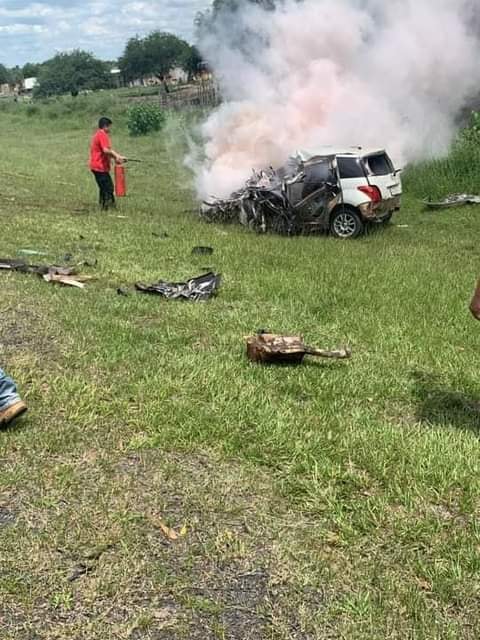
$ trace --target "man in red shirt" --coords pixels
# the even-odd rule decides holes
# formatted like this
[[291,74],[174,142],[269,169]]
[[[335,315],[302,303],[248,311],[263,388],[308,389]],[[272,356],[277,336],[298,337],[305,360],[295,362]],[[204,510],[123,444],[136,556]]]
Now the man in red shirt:
[[100,197],[99,199],[101,208],[106,210],[110,207],[115,205],[114,186],[110,173],[112,157],[116,163],[121,164],[127,160],[112,149],[110,138],[109,136],[112,122],[109,118],[103,117],[99,120],[98,129],[91,141],[90,154],[90,161],[89,165],[99,188]]

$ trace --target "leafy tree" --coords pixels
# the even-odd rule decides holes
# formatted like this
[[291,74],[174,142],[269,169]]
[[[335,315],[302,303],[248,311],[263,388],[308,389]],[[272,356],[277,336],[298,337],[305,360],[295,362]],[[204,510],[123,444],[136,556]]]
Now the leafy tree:
[[136,37],[129,40],[127,44],[123,55],[120,61],[120,67],[125,78],[131,80],[151,75],[163,80],[174,67],[179,66],[189,71],[189,67],[195,63],[193,49],[187,42],[170,33],[155,31],[143,39]]
[[0,64],[0,84],[8,84],[11,82],[11,78],[9,70],[2,64]]
[[42,68],[42,64],[32,63],[26,63],[23,67],[21,71],[22,72],[23,78],[27,78],[38,77],[40,73]]
[[190,78],[195,75],[198,71],[203,59],[198,49],[194,46],[188,46],[185,50],[180,65],[188,74]]
[[24,77],[21,69],[19,66],[15,66],[9,70],[10,79],[10,83],[13,84],[17,84],[21,83]]
[[43,64],[39,77],[39,83],[34,92],[34,96],[41,97],[70,93],[74,96],[83,90],[93,90],[110,87],[111,83],[111,76],[108,64],[96,58],[90,53],[80,50],[76,50],[71,53],[60,53]]
[[120,58],[119,63],[120,68],[123,75],[127,80],[133,80],[141,77],[146,74],[147,63],[146,52],[144,44],[144,41],[138,37],[131,38],[127,43],[122,57]]

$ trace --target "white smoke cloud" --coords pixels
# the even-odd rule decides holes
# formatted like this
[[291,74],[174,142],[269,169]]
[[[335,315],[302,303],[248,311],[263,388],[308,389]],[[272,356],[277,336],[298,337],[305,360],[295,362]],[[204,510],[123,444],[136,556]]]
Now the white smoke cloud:
[[[201,128],[207,160],[196,170],[198,191],[201,198],[211,195],[226,196],[241,185],[252,169],[281,164],[292,151],[298,148],[314,149],[321,145],[357,145],[386,147],[399,163],[445,153],[455,131],[455,117],[468,98],[480,89],[479,41],[472,33],[470,20],[474,13],[474,0],[304,0],[300,2],[286,0],[276,12],[266,12],[251,4],[235,16],[235,27],[230,16],[219,22],[214,32],[203,38],[199,46],[216,73],[226,100]],[[231,46],[241,39],[242,47]]]

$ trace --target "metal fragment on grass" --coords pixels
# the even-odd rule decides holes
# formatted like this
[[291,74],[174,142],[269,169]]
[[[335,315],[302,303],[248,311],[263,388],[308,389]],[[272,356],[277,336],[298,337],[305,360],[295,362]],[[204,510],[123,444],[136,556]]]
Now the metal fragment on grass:
[[480,204],[480,195],[462,194],[451,194],[442,200],[434,202],[430,200],[423,200],[425,206],[430,209],[437,209],[458,207],[468,205],[476,205]]
[[192,278],[185,282],[172,282],[162,281],[149,285],[137,282],[135,286],[138,292],[144,293],[158,295],[168,299],[181,299],[195,301],[195,302],[207,300],[216,294],[221,282],[221,275],[210,272],[203,275]]

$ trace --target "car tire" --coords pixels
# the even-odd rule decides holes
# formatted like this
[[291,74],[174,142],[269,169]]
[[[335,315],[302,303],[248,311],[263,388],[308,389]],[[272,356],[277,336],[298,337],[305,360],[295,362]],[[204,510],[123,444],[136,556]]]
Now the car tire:
[[333,236],[340,239],[352,239],[357,237],[363,233],[365,229],[365,225],[358,212],[355,208],[347,205],[342,205],[333,212],[330,223],[330,231]]

